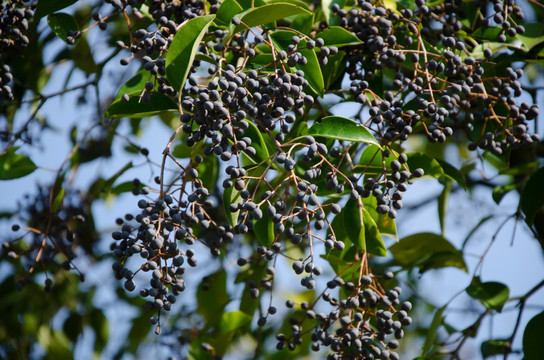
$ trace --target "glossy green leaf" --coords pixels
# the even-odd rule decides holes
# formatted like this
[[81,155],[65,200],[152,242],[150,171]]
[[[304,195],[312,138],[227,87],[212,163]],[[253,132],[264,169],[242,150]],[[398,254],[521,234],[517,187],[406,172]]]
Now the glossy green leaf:
[[419,267],[421,272],[434,268],[455,267],[468,271],[462,255],[462,252],[458,250],[448,241],[443,237],[439,235],[431,233],[419,233],[404,238],[389,248],[393,256],[396,263],[405,267]]
[[379,147],[378,141],[370,132],[367,128],[350,119],[338,116],[329,116],[323,118],[321,122],[317,122],[312,125],[309,130],[309,135],[320,137],[324,137],[333,139],[350,141],[355,142],[361,142],[369,144],[374,144]]
[[447,304],[437,310],[429,327],[426,335],[425,340],[422,346],[422,354],[421,354],[423,358],[427,356],[436,338],[439,326],[442,324],[443,318],[443,314],[447,306]]
[[223,206],[225,210],[226,216],[228,221],[231,226],[235,226],[237,224],[239,213],[238,211],[233,213],[229,209],[230,204],[234,203],[238,203],[241,199],[239,191],[234,188],[234,185],[224,190],[223,195]]
[[45,1],[38,2],[36,12],[34,16],[37,21],[43,17],[50,14],[63,9],[77,2],[77,0],[49,0]]
[[229,25],[232,19],[236,15],[244,11],[241,5],[235,0],[224,0],[221,4],[216,14],[216,22],[223,25]]
[[424,169],[424,176],[428,176],[436,178],[439,178],[444,175],[443,169],[437,159],[433,158],[426,154],[417,152],[407,153],[408,157],[408,161],[407,164],[412,171],[418,168]]
[[219,177],[220,166],[218,157],[211,155],[213,156],[208,156],[204,157],[204,160],[197,168],[204,186],[209,189],[213,189],[217,184]]
[[315,38],[322,38],[326,46],[333,46],[340,47],[352,45],[358,45],[363,43],[359,38],[352,33],[339,26],[332,26],[317,34]]
[[524,23],[525,32],[522,34],[517,34],[516,37],[524,44],[528,51],[532,50],[536,46],[544,42],[544,26],[540,23]]
[[143,103],[139,96],[140,92],[131,94],[128,102],[121,99],[117,99],[109,106],[104,115],[104,117],[118,118],[120,117],[133,118],[138,118],[157,115],[165,111],[178,111],[178,106],[174,100],[166,95],[158,93],[154,93],[150,95],[150,101],[147,103]]
[[442,236],[446,236],[445,235],[446,215],[449,196],[451,192],[452,186],[452,181],[447,181],[444,186],[443,190],[438,198],[438,212],[441,231]]
[[7,180],[19,178],[23,177],[30,174],[37,169],[37,167],[30,158],[24,155],[16,154],[18,147],[13,147],[4,154],[0,155],[0,180]]
[[257,241],[262,245],[267,247],[271,246],[274,241],[275,237],[274,230],[274,224],[271,218],[265,214],[262,218],[255,222],[254,231]]
[[[324,88],[324,82],[321,70],[321,65],[320,65],[315,51],[304,48],[307,41],[303,39],[300,41],[299,46],[302,47],[298,50],[307,60],[307,65],[296,64],[296,69],[303,70],[305,74],[305,78],[314,94],[322,96]],[[286,50],[291,43],[290,40],[294,34],[289,31],[276,31],[270,35],[278,49]]]
[[219,322],[224,308],[229,301],[229,296],[226,287],[226,273],[224,270],[220,270],[205,277],[198,287],[197,292],[197,298],[199,313],[202,314],[209,324],[214,324]]
[[544,207],[544,193],[543,189],[544,183],[544,166],[530,176],[521,194],[520,201],[520,206],[525,216],[525,219],[528,225],[531,226],[537,213]]
[[363,217],[366,249],[369,254],[380,256],[387,256],[387,250],[384,243],[376,223],[366,208],[362,208]]
[[362,199],[365,209],[372,218],[378,227],[380,234],[388,236],[398,241],[397,229],[395,220],[391,218],[386,214],[379,214],[376,209],[377,207],[377,201],[374,196],[370,196]]
[[354,167],[352,171],[356,173],[363,173],[367,176],[372,177],[381,176],[383,172],[390,168],[390,164],[395,158],[392,156],[387,157],[387,158],[383,156],[383,151],[378,145],[370,144],[364,150],[359,160],[359,163]]
[[544,311],[543,311],[532,318],[528,323],[525,328],[523,336],[523,351],[525,360],[541,360],[544,356],[544,348],[542,343],[542,339],[544,339]]
[[287,3],[302,7],[307,10],[310,11],[311,11],[311,9],[309,5],[303,1],[301,0],[266,0],[265,2],[266,4],[281,3]]
[[347,202],[342,210],[343,225],[347,235],[352,243],[359,247],[360,250],[364,251],[366,250],[365,235],[365,225],[363,217],[362,208],[358,205],[358,201],[350,198]]
[[347,61],[346,53],[344,51],[340,51],[335,54],[328,57],[329,61],[325,66],[321,66],[321,70],[323,78],[324,84],[325,89],[330,90],[340,89],[343,75],[346,67]]
[[55,34],[60,38],[66,42],[68,31],[78,31],[79,29],[78,25],[74,17],[68,14],[64,13],[55,13],[48,16],[47,20],[50,27]]
[[470,285],[466,289],[467,294],[473,298],[480,301],[485,306],[490,309],[501,311],[503,306],[509,299],[509,288],[504,284],[497,282],[488,282],[482,283],[479,277],[475,277]]
[[149,81],[153,79],[148,71],[142,69],[139,71],[124,84],[119,90],[116,95],[115,100],[120,100],[124,94],[131,95],[139,95],[145,89],[145,85],[147,81]]
[[271,23],[289,16],[301,14],[311,14],[311,12],[300,6],[287,3],[277,2],[279,3],[274,3],[252,8],[235,16],[241,20],[242,24],[236,26],[232,25],[229,33],[234,34],[243,30],[257,26]]
[[266,160],[270,157],[267,147],[263,138],[262,134],[254,123],[248,120],[249,127],[245,130],[244,135],[250,138],[252,142],[251,141],[251,146],[255,148],[256,152],[255,156],[251,157],[244,153],[243,153],[245,157],[249,158],[254,164],[258,164]]
[[397,4],[396,0],[384,0],[383,3],[385,8],[392,9],[392,10],[396,10],[397,8]]
[[194,18],[186,22],[177,32],[169,48],[166,58],[166,75],[170,83],[176,90],[181,91],[183,89],[196,53],[202,39],[211,23],[215,17],[214,15],[207,15]]
[[482,356],[485,360],[485,358],[497,355],[503,355],[511,351],[511,343],[507,340],[499,340],[488,340],[483,342],[480,347]]
[[239,311],[233,311],[227,312],[222,314],[221,319],[219,323],[219,333],[223,335],[236,330],[242,327],[250,322],[252,318],[247,314],[243,312]]

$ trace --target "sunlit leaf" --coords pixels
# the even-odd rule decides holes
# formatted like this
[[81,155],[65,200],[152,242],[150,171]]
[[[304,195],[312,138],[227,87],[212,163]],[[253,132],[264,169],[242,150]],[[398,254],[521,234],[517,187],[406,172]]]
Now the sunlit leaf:
[[166,58],[166,75],[171,85],[178,91],[182,90],[191,68],[197,50],[203,37],[211,23],[215,17],[214,15],[209,15],[205,16],[199,16],[187,21],[177,32],[169,48]]
[[29,157],[19,154],[15,154],[19,147],[13,147],[4,154],[0,155],[0,180],[7,180],[19,178],[23,177],[30,174],[38,168],[32,161]]
[[323,118],[320,122],[316,122],[310,128],[308,134],[317,137],[324,137],[333,139],[367,143],[368,144],[374,144],[379,147],[378,141],[370,132],[367,128],[350,119],[338,116],[329,116]]
[[497,282],[488,282],[482,283],[479,277],[475,277],[470,286],[466,290],[467,294],[473,298],[480,301],[485,306],[489,309],[493,309],[500,312],[503,306],[509,298],[509,288],[504,284]]
[[419,267],[421,272],[434,268],[455,267],[468,271],[462,255],[462,252],[458,250],[448,241],[443,237],[439,235],[431,233],[419,233],[404,238],[389,248],[397,264],[406,267]]
[[64,13],[55,13],[48,16],[47,20],[50,27],[57,36],[62,39],[66,41],[68,32],[71,31],[77,32],[79,30],[78,25],[74,17],[68,14]]

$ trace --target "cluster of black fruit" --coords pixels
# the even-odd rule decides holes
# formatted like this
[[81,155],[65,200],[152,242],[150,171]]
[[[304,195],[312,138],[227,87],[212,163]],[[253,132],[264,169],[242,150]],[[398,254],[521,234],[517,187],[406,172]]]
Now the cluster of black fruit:
[[[409,326],[412,322],[408,314],[412,307],[411,303],[407,301],[401,303],[399,296],[403,290],[397,286],[384,291],[376,276],[370,274],[361,276],[356,282],[345,281],[341,278],[337,277],[327,283],[327,288],[331,290],[339,287],[347,295],[344,299],[338,300],[326,290],[319,297],[333,308],[327,313],[314,311],[317,300],[310,304],[306,301],[296,305],[291,299],[286,302],[287,308],[301,308],[297,311],[303,315],[288,318],[291,334],[278,333],[276,337],[278,341],[276,346],[279,351],[286,347],[292,351],[302,343],[302,335],[310,330],[312,343],[311,348],[314,352],[320,351],[324,346],[334,351],[326,357],[331,360],[342,359],[399,359],[399,355],[394,350],[399,347],[399,341],[404,335],[403,327]],[[386,272],[382,280],[388,281],[394,278],[393,272]],[[316,272],[314,268],[307,263],[303,271]],[[299,265],[293,265],[297,274],[303,270],[297,270]]]
[[[362,40],[363,44],[348,48],[348,72],[352,81],[350,90],[356,102],[370,104],[371,127],[386,141],[405,141],[416,126],[423,126],[430,142],[445,142],[447,137],[453,135],[453,128],[464,129],[474,142],[470,149],[479,147],[499,155],[509,146],[531,146],[540,137],[528,133],[529,126],[527,121],[534,120],[539,114],[538,105],[516,102],[522,91],[519,79],[523,74],[522,70],[506,69],[506,76],[494,68],[492,51],[484,48],[481,59],[469,55],[473,46],[460,37],[462,9],[466,4],[460,0],[430,7],[422,0],[416,1],[416,10],[403,9],[398,13],[364,0],[359,0],[356,6],[348,11],[335,4],[331,10],[340,17],[340,24]],[[515,15],[519,19],[523,18],[522,9],[511,1],[506,2],[494,1],[493,7],[495,14],[491,16],[511,37],[524,31],[522,26],[513,27],[501,14]],[[396,90],[387,92],[381,97],[369,90],[369,82],[374,81],[377,74],[387,68],[397,71],[392,87]],[[474,131],[474,121],[486,124],[483,131]],[[407,104],[401,99],[408,94],[418,95]],[[426,43],[435,46],[438,52],[425,48]],[[497,114],[500,108],[508,109],[507,115]],[[486,17],[480,26],[488,26]],[[480,5],[485,9],[486,1]]]
[[[138,54],[143,55],[143,67],[151,74],[140,99],[148,102],[155,91],[181,100],[181,123],[185,145],[198,148],[204,157],[216,157],[224,163],[223,191],[233,196],[223,198],[227,217],[234,220],[231,226],[223,224],[211,214],[210,192],[201,182],[197,166],[205,159],[194,155],[187,166],[176,163],[180,168],[179,182],[170,187],[159,180],[160,189],[158,200],[139,200],[140,214],[127,216],[120,232],[114,232],[112,250],[119,259],[114,265],[117,276],[124,279],[127,290],[135,290],[134,276],[140,271],[151,272],[150,287],[142,290],[141,295],[150,299],[144,308],[158,311],[159,317],[151,317],[152,324],[159,322],[161,311],[170,309],[176,295],[184,289],[184,262],[196,267],[195,249],[179,247],[182,240],[191,247],[197,240],[217,255],[224,244],[256,232],[259,221],[270,220],[273,228],[271,239],[258,239],[262,243],[251,256],[238,259],[238,265],[245,266],[266,260],[275,261],[290,246],[315,249],[320,242],[326,250],[343,250],[346,245],[329,231],[331,218],[343,211],[338,203],[325,202],[319,191],[335,192],[355,200],[372,196],[376,198],[376,212],[395,218],[408,184],[424,174],[422,169],[409,169],[407,155],[393,150],[393,144],[407,140],[413,132],[427,133],[429,141],[444,143],[456,128],[471,132],[475,122],[489,125],[471,148],[480,147],[499,154],[507,147],[529,145],[539,138],[528,134],[528,122],[538,116],[538,106],[515,102],[521,94],[521,70],[506,69],[505,75],[494,75],[493,53],[485,48],[481,58],[470,56],[471,45],[458,36],[463,2],[447,0],[443,5],[427,7],[424,1],[416,1],[417,9],[393,11],[373,2],[361,0],[350,10],[334,4],[331,11],[339,17],[339,24],[363,41],[358,45],[344,47],[348,58],[347,73],[351,81],[347,95],[356,102],[369,106],[368,117],[361,120],[375,135],[383,149],[376,152],[384,166],[381,174],[354,173],[352,157],[357,155],[357,147],[346,141],[334,141],[311,136],[296,137],[293,133],[317,104],[301,66],[308,62],[301,49],[315,49],[320,65],[326,65],[330,56],[339,52],[335,46],[326,46],[318,31],[312,39],[297,33],[283,49],[271,45],[273,61],[267,66],[252,64],[259,46],[271,43],[267,30],[250,29],[242,35],[215,29],[206,34],[202,51],[214,61],[206,67],[196,59],[181,94],[171,86],[165,76],[164,53],[182,21],[202,14],[200,2],[190,2],[182,12],[177,5],[157,0],[149,7],[159,26],[155,31],[136,30],[132,44],[118,43],[119,47],[130,50],[132,55],[120,61],[125,65]],[[312,329],[312,348],[317,351],[323,346],[334,350],[330,358],[397,359],[395,351],[403,334],[402,327],[410,324],[410,304],[399,301],[400,288],[382,289],[376,276],[366,274],[356,281],[345,282],[338,277],[328,283],[329,288],[341,287],[345,298],[337,299],[325,291],[317,300],[327,301],[333,308],[330,313],[315,313],[313,304],[300,304],[306,319],[291,318],[292,335],[278,335],[278,348],[295,349],[306,330]],[[306,289],[315,289],[322,269],[313,265],[313,256],[293,263],[296,274],[306,273],[300,284]],[[269,267],[266,278],[248,283],[249,296],[258,299],[273,287],[274,267]],[[382,71],[396,71],[389,91],[374,93],[372,82],[381,81]],[[129,271],[127,259],[138,253],[145,261],[136,271]],[[277,310],[271,307],[257,322],[262,327]],[[264,137],[267,148],[255,143],[256,135]],[[494,113],[501,105],[508,109],[507,116]],[[225,50],[234,56],[228,65],[224,60]],[[211,230],[205,237],[198,234],[203,228]],[[192,74],[207,71],[209,78]],[[440,25],[425,26],[437,18]],[[123,9],[131,2],[118,2]],[[244,25],[235,17],[233,25]],[[281,181],[270,184],[279,174]],[[313,324],[302,328],[305,320]]]
[[[81,201],[83,195],[72,189],[67,190],[60,202],[51,202],[50,188],[40,186],[34,196],[26,195],[24,201],[19,204],[18,214],[26,224],[25,233],[11,241],[2,243],[3,253],[10,258],[20,261],[25,273],[23,279],[17,282],[17,288],[22,289],[26,282],[31,281],[31,276],[37,273],[46,273],[45,290],[49,291],[53,283],[51,275],[60,270],[74,270],[79,271],[73,262],[77,252],[90,253],[94,251],[93,246],[98,242],[99,236],[94,227],[89,205]],[[18,225],[13,225],[12,230],[20,235],[24,230]],[[80,278],[83,282],[83,276],[80,272]]]
[[[121,230],[113,233],[111,237],[115,240],[111,245],[112,254],[118,259],[112,266],[117,278],[125,280],[124,286],[129,292],[136,289],[134,278],[138,272],[151,272],[149,287],[141,290],[140,295],[148,300],[143,306],[145,310],[155,311],[159,314],[150,318],[151,323],[156,325],[156,333],[160,332],[160,315],[162,311],[169,311],[177,296],[184,291],[186,285],[183,276],[186,264],[194,268],[197,264],[196,251],[191,247],[198,242],[209,248],[212,256],[218,256],[223,245],[233,239],[234,235],[230,226],[221,226],[215,222],[214,203],[210,198],[210,192],[198,178],[197,166],[203,159],[198,155],[181,176],[181,181],[188,185],[177,199],[170,195],[165,195],[160,199],[152,202],[144,199],[139,200],[137,205],[141,210],[137,215],[126,214],[124,219],[119,219],[118,224],[122,225]],[[145,261],[134,271],[130,270],[128,260],[137,254]],[[136,179],[133,193],[149,195],[151,190],[146,187],[139,189],[141,183]],[[179,246],[182,242],[189,247],[184,250]],[[201,234],[207,230],[205,237]],[[186,192],[189,187],[192,191]]]
[[0,98],[4,97],[8,100],[13,100],[12,86],[10,84],[14,79],[9,63],[12,59],[8,59],[8,55],[18,54],[29,45],[29,39],[25,34],[28,30],[30,18],[34,15],[33,6],[26,6],[22,0],[8,0],[10,1],[0,3]]

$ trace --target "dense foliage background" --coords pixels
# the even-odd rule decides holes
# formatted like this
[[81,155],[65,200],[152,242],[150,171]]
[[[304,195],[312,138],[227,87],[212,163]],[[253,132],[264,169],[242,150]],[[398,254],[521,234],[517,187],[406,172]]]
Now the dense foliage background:
[[7,0],[0,7],[0,158],[2,247],[0,251],[0,357],[8,359],[45,358],[102,358],[289,359],[318,358],[341,359],[544,358],[543,254],[544,246],[544,183],[542,121],[538,105],[542,98],[544,46],[544,6],[537,1],[413,1],[185,0],[33,1]]

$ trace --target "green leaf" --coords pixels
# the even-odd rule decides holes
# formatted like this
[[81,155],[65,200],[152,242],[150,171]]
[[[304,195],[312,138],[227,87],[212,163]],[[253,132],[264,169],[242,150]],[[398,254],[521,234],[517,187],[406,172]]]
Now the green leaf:
[[333,46],[340,47],[352,45],[358,45],[363,43],[359,38],[352,33],[339,26],[332,26],[328,28],[316,35],[316,38],[322,38],[326,46]]
[[232,19],[236,15],[244,11],[242,7],[236,0],[224,0],[221,4],[216,14],[216,23],[224,25],[229,25]]
[[361,142],[369,144],[374,144],[379,147],[378,141],[376,139],[367,128],[350,119],[338,116],[329,116],[324,118],[319,122],[314,123],[310,128],[308,134],[315,136],[355,142]]
[[215,16],[212,15],[197,17],[187,21],[176,34],[169,48],[166,58],[166,75],[170,83],[176,90],[181,91],[183,89],[196,53],[202,39]]
[[397,264],[406,267],[419,267],[422,273],[430,269],[448,267],[457,267],[467,272],[467,268],[462,255],[462,252],[458,250],[448,241],[443,237],[439,235],[431,233],[419,233],[404,238],[389,248]]
[[542,26],[542,23],[524,23],[525,32],[522,34],[517,34],[516,37],[526,46],[529,51],[538,45],[544,42],[544,26]]
[[139,71],[122,86],[119,90],[116,95],[115,100],[120,100],[124,94],[131,95],[139,95],[145,89],[145,85],[148,80],[152,79],[149,72],[143,69]]
[[321,70],[324,82],[324,88],[329,90],[340,89],[341,87],[341,82],[345,71],[347,60],[345,51],[339,51],[338,53],[329,56],[329,61],[325,66],[321,66]]
[[32,161],[29,157],[15,153],[18,149],[18,147],[13,147],[4,154],[0,155],[0,180],[7,180],[19,178],[23,177],[31,173],[37,169],[37,167]]
[[358,206],[358,201],[350,198],[344,207],[341,212],[343,221],[343,225],[345,230],[348,237],[352,243],[359,247],[360,250],[364,251],[366,250],[365,233],[365,225],[362,212],[362,207]]
[[464,175],[455,167],[449,163],[445,161],[440,159],[436,159],[437,163],[438,162],[442,168],[445,177],[449,178],[457,182],[462,188],[466,190],[466,183]]
[[257,241],[262,245],[267,247],[271,246],[274,241],[275,237],[274,230],[274,224],[271,217],[264,215],[262,218],[255,222],[254,231]]
[[482,283],[479,277],[475,277],[470,285],[466,289],[467,294],[473,298],[480,301],[486,308],[501,311],[503,306],[509,300],[509,288],[504,284],[497,282],[488,282]]
[[38,2],[36,11],[35,16],[36,22],[43,17],[52,13],[63,9],[77,2],[77,0],[49,0],[45,1]]
[[495,339],[497,340],[490,340],[484,341],[481,345],[481,351],[483,359],[496,355],[503,355],[511,351],[511,343],[507,340]]
[[240,192],[234,188],[234,185],[224,190],[223,195],[223,205],[227,219],[230,225],[234,227],[237,223],[239,214],[239,211],[233,213],[229,209],[230,204],[237,203],[241,200]]
[[395,220],[391,218],[386,214],[379,214],[376,209],[377,207],[377,201],[374,196],[370,196],[362,199],[365,209],[372,218],[378,227],[380,234],[388,236],[398,241],[397,230]]
[[150,95],[150,100],[147,104],[140,101],[140,92],[131,94],[129,97],[129,101],[127,102],[121,99],[117,99],[109,106],[104,115],[104,117],[118,118],[120,117],[133,118],[139,118],[157,115],[165,111],[178,111],[178,106],[174,100],[166,95],[158,93],[154,93]]
[[543,189],[544,179],[544,166],[531,175],[521,194],[520,201],[520,206],[525,216],[526,223],[530,226],[532,226],[535,216],[544,206],[544,193]]
[[303,14],[311,14],[311,12],[302,7],[288,3],[274,3],[252,8],[235,16],[241,20],[242,24],[235,26],[231,24],[230,33],[231,35],[246,29],[249,28],[274,22],[281,19],[294,15]]
[[397,8],[396,0],[383,0],[384,7],[389,9],[396,10]]
[[443,314],[447,306],[447,304],[437,310],[429,327],[426,335],[424,344],[422,346],[422,352],[421,356],[424,358],[427,356],[436,338],[438,329],[442,323],[443,319]]
[[436,159],[429,156],[423,153],[416,152],[412,152],[407,154],[408,158],[407,164],[412,171],[416,169],[416,168],[420,168],[424,170],[424,176],[428,176],[433,177],[437,179],[444,175],[444,172],[441,165]]
[[270,158],[270,154],[269,153],[262,134],[257,127],[252,121],[248,121],[249,126],[248,126],[243,135],[249,137],[252,141],[251,146],[255,148],[256,152],[255,156],[250,157],[243,153],[245,157],[251,160],[254,164],[258,164]]
[[503,185],[502,185],[494,187],[492,193],[492,197],[495,203],[499,204],[502,199],[505,195],[511,191],[516,189],[519,185],[514,183]]
[[542,339],[544,339],[544,311],[537,315],[532,318],[528,323],[525,328],[523,336],[523,344],[524,360],[541,360],[544,356],[544,348],[542,345]]
[[220,270],[205,277],[198,286],[197,293],[197,299],[199,312],[208,322],[211,325],[219,322],[224,308],[229,301],[229,297],[226,288],[226,273],[224,270]]
[[[311,11],[310,6],[306,3],[300,0],[266,0],[265,2],[266,4],[281,3],[287,3],[302,7],[307,10],[310,11]],[[255,6],[253,7],[258,7],[256,6]]]
[[57,195],[56,195],[52,205],[51,211],[53,214],[56,213],[60,206],[63,200],[65,193],[65,189],[63,188],[62,187]]
[[55,13],[49,15],[47,19],[49,25],[53,32],[60,38],[66,42],[67,36],[67,31],[79,31],[78,25],[74,17],[68,14],[64,13]]
[[449,196],[451,192],[452,186],[452,181],[447,181],[444,186],[443,190],[438,198],[438,212],[441,231],[442,236],[445,236],[445,229],[446,217],[447,207]]
[[[320,64],[317,58],[316,51],[304,48],[307,42],[305,39],[300,41],[299,46],[303,47],[298,50],[307,60],[307,65],[296,64],[296,68],[304,71],[305,75],[305,79],[307,79],[309,86],[314,93],[320,96],[323,96],[324,86],[324,82]],[[276,31],[270,35],[279,49],[286,50],[291,43],[290,40],[294,34],[289,31]]]
[[241,311],[233,311],[227,312],[222,314],[221,319],[219,325],[219,334],[223,335],[236,330],[242,327],[250,322],[252,318],[247,314]]
[[220,170],[219,160],[217,157],[212,155],[213,156],[208,156],[204,157],[204,161],[200,164],[199,164],[197,169],[200,175],[200,177],[204,186],[209,189],[214,189],[215,186],[217,186],[217,182],[219,178],[219,168]]
[[372,177],[380,176],[388,169],[390,169],[390,165],[394,158],[393,156],[385,157],[383,155],[382,150],[378,145],[370,144],[364,150],[362,154],[358,164],[354,167],[352,171],[356,173],[363,173],[367,176]]
[[387,256],[387,250],[384,243],[376,223],[371,216],[367,210],[368,209],[362,208],[364,226],[365,238],[365,243],[367,252],[379,256]]

